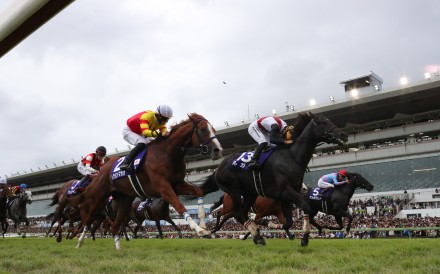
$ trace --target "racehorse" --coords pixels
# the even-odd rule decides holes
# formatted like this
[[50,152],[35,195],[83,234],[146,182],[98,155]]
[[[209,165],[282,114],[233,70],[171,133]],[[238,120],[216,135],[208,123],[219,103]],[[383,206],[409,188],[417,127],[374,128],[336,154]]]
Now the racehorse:
[[[258,196],[254,205],[251,211],[254,211],[255,215],[254,220],[256,224],[265,226],[274,229],[280,229],[284,227],[289,227],[284,229],[289,239],[294,240],[295,236],[288,229],[293,225],[292,214],[293,206],[288,204],[284,205],[280,202],[266,197]],[[226,192],[210,209],[211,213],[216,208],[223,204],[222,210],[218,213],[215,228],[210,232],[214,233],[220,230],[224,223],[228,220],[233,217],[233,208],[232,199]],[[268,216],[276,216],[281,224],[276,224],[263,218]],[[247,239],[250,234],[248,232],[243,239]]]
[[[119,228],[130,211],[133,200],[139,196],[143,198],[156,197],[163,197],[179,214],[183,215],[189,225],[201,237],[209,236],[210,232],[206,230],[205,217],[202,198],[203,194],[199,187],[185,181],[186,171],[185,155],[188,150],[194,149],[204,154],[210,153],[211,158],[215,160],[221,157],[222,147],[215,135],[215,131],[209,121],[199,114],[193,113],[188,115],[188,119],[172,126],[169,137],[159,137],[147,145],[147,153],[135,174],[140,184],[133,185],[130,177],[123,177],[113,181],[111,177],[112,168],[119,172],[119,166],[124,159],[110,159],[101,169],[100,173],[81,195],[67,199],[73,204],[80,204],[82,224],[84,228],[78,242],[77,249],[81,246],[84,240],[85,234],[92,222],[94,213],[102,209],[105,199],[111,194],[114,200],[118,200],[119,208],[112,230],[116,249],[120,250]],[[200,226],[191,218],[185,207],[179,199],[178,195],[190,195],[198,197],[199,212],[198,216],[200,221]]]
[[9,226],[9,224],[7,220],[7,209],[6,205],[8,197],[10,197],[12,193],[8,185],[3,185],[0,190],[0,219],[2,235],[3,239],[5,234]]
[[[325,200],[320,200],[312,199],[317,197],[318,194],[316,190],[306,197],[308,200],[311,208],[310,215],[310,223],[316,227],[321,235],[323,227],[332,230],[339,230],[343,229],[343,221],[342,217],[348,218],[348,224],[346,228],[347,233],[350,231],[353,217],[348,211],[348,206],[351,198],[357,188],[364,189],[368,191],[372,191],[374,187],[372,184],[358,173],[348,173],[347,175],[349,182],[348,184],[343,184],[335,187]],[[321,226],[313,219],[319,211],[329,215],[333,215],[339,227],[327,226],[328,225]]]
[[162,229],[160,224],[160,220],[164,220],[171,224],[177,231],[179,238],[182,238],[182,233],[180,227],[176,225],[172,219],[171,220],[170,214],[169,203],[162,198],[154,199],[150,205],[146,205],[142,211],[137,210],[141,202],[137,201],[133,203],[130,216],[132,220],[138,224],[134,230],[134,234],[135,238],[139,229],[142,228],[142,224],[144,220],[151,220],[155,221],[159,234],[160,238],[163,239]]
[[[19,231],[18,232],[19,236],[21,233],[21,228],[20,226],[21,222],[25,222],[26,227],[30,226],[29,225],[29,221],[27,217],[27,211],[26,204],[31,204],[32,202],[32,195],[31,191],[27,190],[18,194],[16,198],[12,201],[11,205],[8,209],[8,217],[12,220],[14,221],[14,228]],[[25,231],[22,235],[22,239],[26,237],[26,232]]]
[[[73,226],[73,222],[74,222],[79,220],[75,218],[74,214],[65,214],[70,212],[70,208],[68,208],[66,213],[67,200],[66,199],[67,195],[67,191],[70,189],[73,183],[78,180],[73,179],[68,181],[61,186],[53,196],[51,202],[47,207],[51,207],[58,204],[54,211],[51,226],[46,234],[47,236],[55,222],[58,222],[58,226],[57,230],[55,230],[54,234],[58,231],[58,235],[56,239],[57,242],[61,242],[62,238],[62,226],[66,221],[70,219],[69,226]],[[76,214],[78,218],[79,216],[78,211]]]
[[[265,196],[269,198],[280,200],[284,204],[295,204],[304,210],[304,236],[301,241],[302,246],[308,245],[310,230],[309,216],[311,209],[306,199],[300,192],[305,171],[317,145],[322,142],[337,144],[342,146],[348,139],[348,135],[341,131],[328,119],[320,115],[309,112],[299,114],[294,131],[294,136],[298,135],[293,144],[276,148],[259,172],[251,172],[235,166],[236,159],[240,157],[242,162],[249,162],[251,158],[243,153],[232,154],[225,158],[219,165],[216,171],[208,177],[201,187],[204,194],[211,193],[220,189],[229,194],[233,201],[233,213],[236,220],[245,226],[252,235],[255,244],[265,245],[265,241],[253,220],[249,220],[248,212],[258,196]],[[282,229],[289,229],[285,223]]]

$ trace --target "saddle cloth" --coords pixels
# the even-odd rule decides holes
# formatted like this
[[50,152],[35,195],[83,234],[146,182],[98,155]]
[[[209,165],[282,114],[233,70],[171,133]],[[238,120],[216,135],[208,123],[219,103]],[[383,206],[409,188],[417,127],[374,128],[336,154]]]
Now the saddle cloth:
[[[121,171],[120,166],[125,159],[126,155],[117,160],[114,164],[111,171],[110,175],[112,180],[114,181],[121,178],[125,177],[129,175],[132,175],[130,171],[122,170]],[[148,146],[146,146],[146,148],[136,155],[136,156],[133,162],[134,169],[134,173],[133,174],[138,170],[143,159],[147,151]]]
[[[248,165],[251,160],[254,153],[253,151],[249,152],[244,152],[232,162],[232,166],[245,170],[247,170]],[[259,162],[260,166],[263,166],[275,149],[271,148],[269,149],[264,151],[261,155],[259,159]]]

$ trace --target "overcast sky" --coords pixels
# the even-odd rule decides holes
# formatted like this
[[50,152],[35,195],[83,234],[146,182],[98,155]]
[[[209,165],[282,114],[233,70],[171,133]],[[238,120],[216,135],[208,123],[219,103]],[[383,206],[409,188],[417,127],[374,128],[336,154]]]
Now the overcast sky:
[[[280,113],[285,111],[285,101],[299,109],[307,107],[310,99],[315,99],[318,104],[327,103],[330,95],[341,101],[346,97],[340,81],[375,71],[384,80],[383,89],[398,87],[401,76],[407,76],[410,82],[422,81],[426,70],[433,70],[440,62],[439,44],[440,6],[438,0],[414,1],[390,0],[349,1],[233,0],[123,0],[105,0],[83,1],[77,0],[0,59],[0,176],[26,172],[79,159],[100,145],[105,145],[110,153],[127,149],[127,143],[122,139],[121,130],[131,115],[164,103],[173,107],[175,116],[170,123],[185,119],[187,113],[196,112],[204,116],[218,129],[224,127],[224,120],[231,124],[240,123],[241,118],[253,120],[255,114],[270,115],[274,108]],[[3,1],[0,6],[2,10],[14,1]]]

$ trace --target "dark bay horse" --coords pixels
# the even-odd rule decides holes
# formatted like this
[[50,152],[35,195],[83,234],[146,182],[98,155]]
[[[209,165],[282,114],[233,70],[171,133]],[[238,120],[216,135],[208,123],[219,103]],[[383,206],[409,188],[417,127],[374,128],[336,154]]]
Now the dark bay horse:
[[5,234],[9,226],[9,224],[7,220],[7,209],[6,205],[8,197],[12,195],[11,191],[8,185],[4,184],[6,185],[0,185],[0,219],[2,236],[4,239],[4,234]]
[[[372,184],[358,173],[347,173],[349,182],[350,183],[337,186],[333,189],[329,196],[325,201],[321,201],[307,198],[311,207],[310,216],[310,223],[316,227],[321,235],[323,227],[332,230],[339,230],[343,229],[343,217],[348,218],[348,224],[346,228],[347,233],[350,231],[353,217],[348,211],[349,202],[357,188],[364,189],[371,192],[374,188]],[[325,226],[327,225],[321,226],[313,219],[319,211],[329,215],[333,215],[339,227]],[[316,196],[318,193],[312,193]]]
[[[294,240],[294,235],[288,229],[293,225],[292,214],[293,206],[288,204],[284,205],[280,202],[266,197],[258,196],[252,209],[255,214],[254,220],[256,224],[265,226],[274,229],[281,229],[285,227],[285,232],[290,240]],[[212,211],[223,203],[222,209],[218,213],[215,227],[212,231],[212,233],[219,231],[225,222],[229,219],[233,217],[233,208],[232,199],[226,192],[220,199],[220,200],[213,205],[210,210]],[[269,216],[276,216],[281,224],[276,224],[263,218]],[[243,239],[245,239],[249,236],[249,232],[248,232]]]
[[[112,230],[116,249],[120,250],[119,228],[129,214],[133,200],[138,196],[151,197],[162,197],[181,214],[192,229],[201,237],[209,236],[210,232],[206,230],[205,215],[203,205],[203,193],[200,188],[185,181],[186,171],[185,155],[188,150],[194,149],[206,154],[210,153],[212,160],[220,158],[223,149],[216,137],[214,128],[204,117],[193,112],[187,119],[173,126],[168,137],[164,138],[157,138],[147,146],[148,151],[136,173],[141,185],[134,186],[128,177],[121,178],[115,181],[112,180],[110,174],[113,166],[116,165],[116,171],[123,159],[111,159],[101,168],[101,172],[91,183],[81,195],[69,199],[72,204],[81,204],[81,217],[84,228],[81,236],[78,241],[77,249],[83,244],[85,232],[90,228],[94,214],[102,209],[105,199],[111,194],[119,203],[119,209]],[[200,226],[193,220],[177,195],[189,195],[198,197]]]
[[[162,198],[158,198],[153,200],[151,204],[146,206],[143,210],[139,211],[137,210],[139,205],[142,201],[137,201],[133,203],[130,215],[132,220],[138,224],[142,224],[144,220],[148,220],[155,221],[159,234],[159,238],[163,239],[162,229],[160,224],[160,220],[164,220],[171,224],[177,231],[179,238],[182,238],[182,235],[180,227],[176,225],[172,219],[171,220],[170,214],[169,203]],[[137,232],[142,226],[137,225],[134,230],[134,236],[136,237]]]
[[32,203],[32,195],[31,191],[27,190],[18,194],[16,198],[13,200],[11,205],[8,209],[8,216],[14,223],[14,228],[19,231],[18,232],[19,235],[22,234],[22,238],[26,238],[26,232],[22,233],[20,223],[24,222],[27,228],[29,225],[29,221],[27,217],[27,210],[26,205]]
[[[311,209],[306,199],[300,192],[305,171],[317,145],[323,142],[341,145],[348,140],[348,136],[327,119],[321,115],[310,113],[300,113],[295,124],[294,136],[298,135],[293,144],[276,149],[259,172],[252,172],[235,167],[232,163],[243,153],[232,154],[224,159],[213,174],[208,177],[201,187],[204,194],[211,193],[220,189],[229,194],[233,201],[233,213],[236,220],[245,226],[253,236],[254,243],[264,245],[265,241],[261,235],[257,226],[248,216],[248,211],[259,195],[278,200],[287,205],[294,204],[302,208],[305,214],[303,229],[306,231],[301,241],[302,246],[307,246],[310,230],[309,216]],[[242,159],[242,161],[250,161],[250,159]],[[282,229],[288,229],[286,224]]]

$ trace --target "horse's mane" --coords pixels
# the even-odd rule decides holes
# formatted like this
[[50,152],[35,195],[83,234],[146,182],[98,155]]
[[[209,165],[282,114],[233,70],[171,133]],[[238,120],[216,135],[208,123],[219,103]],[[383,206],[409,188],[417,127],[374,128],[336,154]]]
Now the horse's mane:
[[298,117],[295,122],[294,125],[294,129],[292,134],[293,140],[297,139],[301,134],[304,129],[311,120],[312,119],[311,114],[310,112],[301,112],[303,113],[299,113]]
[[174,124],[171,128],[170,134],[171,133],[177,130],[188,123],[193,121],[196,120],[205,120],[205,118],[203,116],[196,113],[192,113],[188,114],[189,119],[183,120],[179,123],[175,125]]

